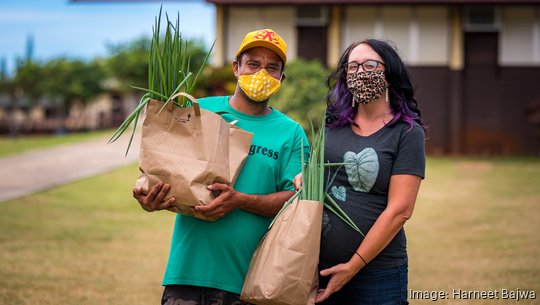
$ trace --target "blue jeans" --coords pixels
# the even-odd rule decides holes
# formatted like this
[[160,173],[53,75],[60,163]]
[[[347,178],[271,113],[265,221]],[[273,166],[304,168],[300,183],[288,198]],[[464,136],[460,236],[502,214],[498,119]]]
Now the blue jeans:
[[239,300],[239,295],[231,292],[213,288],[184,285],[166,285],[163,294],[161,302],[162,305],[250,305],[250,303]]
[[[406,264],[394,268],[378,270],[362,270],[354,277],[339,291],[334,293],[326,300],[319,304],[326,305],[399,305],[408,304],[408,267]],[[329,277],[320,278],[321,287],[325,287]]]

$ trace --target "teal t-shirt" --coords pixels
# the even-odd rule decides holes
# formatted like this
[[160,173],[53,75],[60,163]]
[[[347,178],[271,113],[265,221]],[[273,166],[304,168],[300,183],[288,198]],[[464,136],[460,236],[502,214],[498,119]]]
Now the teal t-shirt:
[[[235,209],[223,218],[214,222],[210,222],[183,215],[177,215],[171,243],[170,255],[162,285],[190,285],[217,288],[239,294],[253,254],[262,237],[266,232],[271,219],[239,209]],[[267,194],[287,190],[295,190],[291,180],[301,171],[301,147],[303,142],[305,154],[309,153],[308,142],[304,131],[300,125],[285,115],[274,109],[268,114],[260,116],[249,115],[238,112],[229,105],[227,96],[198,99],[200,107],[213,112],[228,112],[223,117],[226,121],[239,120],[235,125],[254,134],[249,154],[234,187],[236,191],[249,194]]]

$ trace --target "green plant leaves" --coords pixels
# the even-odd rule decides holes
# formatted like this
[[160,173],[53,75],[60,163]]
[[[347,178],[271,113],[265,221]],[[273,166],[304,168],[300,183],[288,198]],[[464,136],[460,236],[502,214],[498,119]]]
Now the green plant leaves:
[[[165,102],[161,110],[164,109],[174,95],[179,92],[184,92],[191,94],[195,87],[198,78],[207,62],[215,43],[215,42],[207,53],[203,62],[198,69],[195,75],[191,70],[191,54],[188,48],[188,42],[182,39],[179,24],[180,17],[178,13],[175,23],[171,21],[166,13],[165,32],[163,36],[161,32],[162,12],[161,7],[159,14],[155,19],[149,57],[148,76],[148,88],[132,87],[146,92],[139,102],[138,107],[129,115],[115,132],[109,141],[111,143],[117,140],[133,122],[133,127],[129,143],[126,152],[127,155],[133,139],[140,113],[151,99],[164,101]],[[191,102],[183,97],[178,100],[172,101],[176,107],[187,107],[191,106]]]
[[[314,131],[313,123],[311,126],[313,142],[311,146],[309,160],[305,163],[303,150],[304,142],[301,146],[302,162],[302,189],[292,197],[296,198],[300,195],[300,199],[318,201],[355,230],[359,232],[362,236],[366,236],[361,231],[327,192],[327,186],[324,180],[325,166],[355,166],[356,162],[346,163],[333,163],[325,163],[324,156],[325,137],[324,116],[321,125],[316,135]],[[289,204],[293,198],[290,199],[284,206]],[[345,192],[343,188],[342,192],[344,200]]]

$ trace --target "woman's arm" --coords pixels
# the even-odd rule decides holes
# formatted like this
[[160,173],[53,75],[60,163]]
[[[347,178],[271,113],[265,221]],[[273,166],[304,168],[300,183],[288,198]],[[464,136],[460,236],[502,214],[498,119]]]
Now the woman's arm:
[[401,174],[403,175],[393,175],[390,180],[387,208],[383,211],[367,234],[356,252],[348,262],[331,267],[320,272],[321,276],[332,276],[326,289],[319,291],[316,302],[320,302],[326,299],[334,292],[339,290],[360,270],[375,257],[385,248],[401,229],[405,223],[412,215],[415,203],[421,182],[421,177],[413,175]]

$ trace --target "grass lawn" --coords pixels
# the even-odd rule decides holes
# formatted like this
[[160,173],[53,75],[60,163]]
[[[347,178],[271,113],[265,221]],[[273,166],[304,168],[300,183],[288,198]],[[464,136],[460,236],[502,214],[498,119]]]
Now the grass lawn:
[[[413,217],[406,225],[409,248],[410,278],[409,289],[424,291],[443,291],[449,295],[449,300],[439,300],[435,304],[515,304],[516,300],[476,299],[460,299],[453,294],[454,290],[473,291],[498,291],[501,298],[502,289],[515,291],[534,290],[536,294],[540,294],[540,190],[540,159],[527,159],[473,160],[428,158],[427,178],[423,183]],[[518,304],[538,304],[538,300],[520,300]],[[434,302],[411,300],[411,304],[428,304]]]
[[34,135],[30,136],[20,136],[15,138],[4,136],[0,136],[0,157],[3,157],[21,153],[35,149],[44,148],[72,143],[80,142],[91,139],[107,136],[107,135],[112,136],[114,130],[101,130],[99,131],[72,133],[70,133],[63,135],[44,135],[38,136]]
[[[160,285],[168,253],[168,247],[175,214],[167,212],[148,213],[143,211],[130,196],[132,186],[138,174],[136,164],[123,169],[15,200],[0,203],[0,304],[84,304],[112,304],[116,305],[159,304],[162,289]],[[492,291],[503,289],[540,292],[540,163],[539,159],[505,159],[489,160],[428,158],[427,179],[423,182],[413,218],[406,225],[409,245],[410,263],[409,288],[418,291],[442,291],[449,294],[450,300],[439,300],[435,304],[512,304],[518,302],[511,300],[458,300],[453,295],[453,289]],[[411,304],[432,304],[430,300],[410,300]],[[520,300],[518,304],[536,304],[538,300]]]
[[19,199],[0,203],[0,304],[14,305],[19,304],[61,305],[66,304],[112,304],[117,305],[158,304],[162,290],[160,285],[168,254],[168,247],[175,214],[169,212],[155,213],[145,213],[131,197],[131,189],[138,174],[137,166],[133,165],[123,169]]

